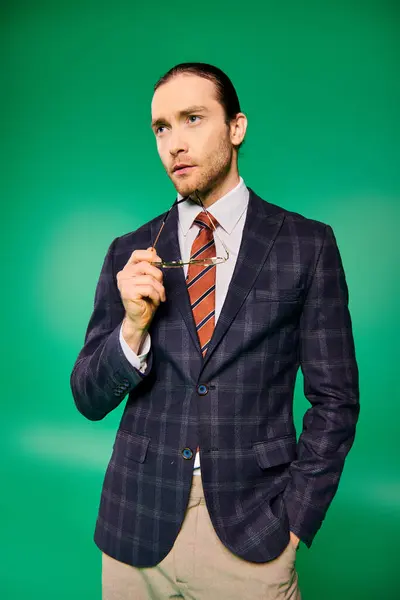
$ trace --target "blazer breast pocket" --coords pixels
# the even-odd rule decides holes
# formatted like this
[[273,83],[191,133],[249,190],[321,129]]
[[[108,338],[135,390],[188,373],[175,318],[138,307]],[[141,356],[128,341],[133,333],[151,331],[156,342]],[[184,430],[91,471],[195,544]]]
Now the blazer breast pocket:
[[304,295],[304,288],[300,288],[280,289],[269,290],[264,288],[253,288],[253,300],[256,302],[289,302],[295,303],[301,301]]

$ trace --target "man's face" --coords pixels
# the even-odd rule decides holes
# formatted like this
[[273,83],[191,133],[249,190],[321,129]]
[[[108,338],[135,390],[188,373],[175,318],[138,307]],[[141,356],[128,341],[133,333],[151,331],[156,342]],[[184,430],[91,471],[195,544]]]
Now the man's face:
[[[159,87],[154,94],[152,102],[152,128],[156,137],[158,152],[168,175],[179,193],[185,196],[197,189],[205,196],[221,184],[228,175],[235,160],[235,152],[231,141],[230,128],[225,121],[224,109],[216,98],[216,90],[213,82],[193,74],[180,74]],[[188,168],[175,170],[178,164],[188,164]]]

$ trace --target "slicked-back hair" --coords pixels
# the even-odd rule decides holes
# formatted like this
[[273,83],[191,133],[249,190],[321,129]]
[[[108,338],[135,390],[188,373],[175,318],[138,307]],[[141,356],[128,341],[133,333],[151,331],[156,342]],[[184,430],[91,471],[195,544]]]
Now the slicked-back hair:
[[[223,108],[225,115],[225,122],[228,126],[232,119],[236,117],[237,113],[241,112],[239,100],[236,90],[231,80],[222,70],[217,67],[207,63],[197,62],[181,63],[173,67],[158,80],[154,87],[154,92],[161,86],[176,76],[182,74],[192,74],[209,80],[214,83],[216,91],[216,98]],[[239,150],[244,142],[234,147]]]

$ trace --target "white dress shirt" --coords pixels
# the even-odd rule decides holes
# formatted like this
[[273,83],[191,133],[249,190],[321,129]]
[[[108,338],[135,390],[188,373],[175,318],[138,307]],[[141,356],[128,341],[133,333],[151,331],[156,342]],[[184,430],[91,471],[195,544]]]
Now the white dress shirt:
[[[241,176],[240,181],[236,187],[219,199],[207,209],[218,221],[217,233],[214,237],[217,256],[225,256],[225,251],[218,237],[224,242],[229,252],[229,260],[216,265],[215,316],[215,325],[219,317],[234,270],[242,238],[243,229],[246,216],[249,197],[249,192]],[[178,203],[178,219],[179,225],[178,234],[181,257],[184,262],[189,260],[193,242],[199,230],[199,226],[193,223],[196,216],[202,210],[199,205],[191,201]],[[142,372],[146,370],[146,360],[151,344],[150,333],[146,334],[139,356],[132,350],[123,337],[121,328],[119,337],[120,343],[126,357],[131,364]],[[200,461],[199,452],[196,452],[194,464],[194,474],[200,474]],[[184,265],[184,274],[187,275],[188,265]],[[183,197],[178,193],[178,200]]]

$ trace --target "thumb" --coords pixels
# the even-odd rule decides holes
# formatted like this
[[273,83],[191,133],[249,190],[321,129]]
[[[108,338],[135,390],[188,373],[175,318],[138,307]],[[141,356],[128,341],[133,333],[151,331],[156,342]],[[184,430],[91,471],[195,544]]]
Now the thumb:
[[154,256],[152,260],[156,259],[160,259],[156,261],[158,262],[162,262],[162,259],[158,256],[157,251],[155,248],[150,246],[150,247],[147,248],[147,251],[152,251],[154,255]]

